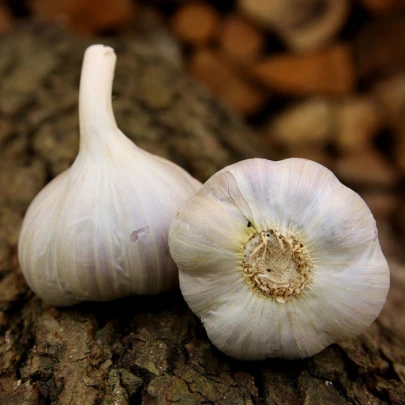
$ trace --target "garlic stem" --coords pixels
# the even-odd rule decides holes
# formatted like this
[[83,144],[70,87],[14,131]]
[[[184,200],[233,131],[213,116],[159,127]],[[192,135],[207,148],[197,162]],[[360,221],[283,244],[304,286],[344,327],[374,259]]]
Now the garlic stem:
[[80,150],[87,149],[94,149],[97,145],[102,147],[108,139],[116,135],[117,127],[112,107],[111,94],[116,60],[116,56],[112,48],[104,45],[92,45],[86,50],[82,67],[80,83],[79,104],[80,138]]

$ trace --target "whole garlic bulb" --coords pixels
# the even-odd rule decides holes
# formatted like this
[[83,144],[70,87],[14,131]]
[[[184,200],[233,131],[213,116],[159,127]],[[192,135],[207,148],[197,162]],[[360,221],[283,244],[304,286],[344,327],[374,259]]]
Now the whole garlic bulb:
[[170,223],[182,203],[196,192],[201,184],[178,166],[162,158],[150,154],[135,146],[117,127],[112,108],[111,93],[116,57],[113,49],[102,45],[93,45],[86,50],[82,69],[79,102],[80,130],[80,151],[72,166],[49,183],[34,199],[26,214],[19,239],[18,254],[22,271],[29,285],[36,294],[49,304],[61,306],[72,305],[84,300],[105,301],[132,294],[155,294],[175,286],[178,279],[176,266],[170,256],[167,242]]
[[259,159],[251,159],[226,167],[208,180],[197,194],[183,205],[170,226],[169,245],[172,255],[180,270],[180,288],[189,306],[201,319],[211,340],[220,350],[233,357],[249,360],[272,357],[303,358],[316,354],[332,343],[353,337],[369,327],[384,306],[389,287],[389,269],[379,244],[375,221],[370,211],[358,194],[341,184],[331,171],[312,161],[301,159],[292,159],[276,162]]

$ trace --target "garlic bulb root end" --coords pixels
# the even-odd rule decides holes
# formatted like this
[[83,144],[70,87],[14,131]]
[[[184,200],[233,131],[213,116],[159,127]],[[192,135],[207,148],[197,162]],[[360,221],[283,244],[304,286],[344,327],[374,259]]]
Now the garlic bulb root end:
[[331,344],[354,337],[366,329],[376,318],[384,305],[389,287],[389,268],[378,241],[376,223],[368,207],[358,194],[341,184],[330,170],[310,160],[292,158],[277,162],[260,159],[249,159],[227,167],[210,178],[196,195],[185,203],[172,223],[169,236],[169,247],[180,272],[180,287],[188,305],[202,319],[210,340],[221,350],[232,357],[248,360],[256,360],[270,357],[301,358],[312,356]]
[[244,275],[247,282],[253,290],[258,292],[265,297],[274,298],[279,302],[285,302],[293,297],[298,296],[305,288],[311,277],[312,267],[309,253],[304,247],[304,245],[293,236],[286,237],[274,228],[269,230],[257,233],[244,245],[244,259],[242,265]]

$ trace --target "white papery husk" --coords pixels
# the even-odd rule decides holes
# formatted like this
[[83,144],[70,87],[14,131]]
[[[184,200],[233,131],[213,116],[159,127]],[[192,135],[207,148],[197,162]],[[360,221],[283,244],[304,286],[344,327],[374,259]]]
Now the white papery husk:
[[[340,183],[331,171],[312,161],[301,159],[289,159],[278,162],[252,158],[227,167],[210,178],[196,196],[185,203],[171,225],[169,240],[171,253],[180,270],[180,287],[185,299],[192,310],[201,318],[210,339],[222,352],[239,359],[256,360],[270,357],[303,358],[316,354],[332,343],[354,337],[367,328],[379,314],[385,302],[389,287],[389,269],[379,244],[375,221],[369,209],[359,195]],[[279,302],[273,297],[265,296],[247,284],[242,272],[243,250],[245,244],[255,233],[275,229],[286,236],[293,234],[302,242],[310,255],[312,267],[310,280],[301,293],[283,302]]]
[[172,288],[178,281],[177,268],[170,255],[167,242],[170,223],[182,203],[193,195],[202,186],[185,171],[171,162],[141,150],[118,129],[113,114],[111,102],[111,90],[116,57],[112,49],[101,45],[94,45],[86,51],[82,72],[80,92],[80,151],[73,165],[47,185],[36,197],[27,211],[20,234],[18,254],[22,271],[31,289],[47,303],[60,306],[72,305],[82,301],[105,301],[133,294],[155,294]]

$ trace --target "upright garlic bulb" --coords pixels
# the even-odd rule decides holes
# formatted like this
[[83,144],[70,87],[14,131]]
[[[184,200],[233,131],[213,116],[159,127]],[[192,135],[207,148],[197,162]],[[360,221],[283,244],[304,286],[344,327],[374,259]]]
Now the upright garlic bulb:
[[117,127],[112,110],[111,91],[116,58],[113,49],[100,45],[93,45],[86,50],[81,75],[79,104],[80,126],[80,151],[73,165],[47,185],[36,197],[26,213],[19,240],[18,252],[21,269],[32,290],[49,304],[63,306],[72,305],[84,300],[105,301],[132,294],[154,294],[168,289],[177,283],[177,269],[170,256],[167,244],[169,225],[182,203],[196,192],[200,184],[181,168],[166,160],[148,153],[135,146]]
[[314,355],[332,343],[353,337],[368,327],[378,315],[384,305],[389,287],[389,269],[380,247],[374,218],[363,200],[354,192],[340,183],[333,173],[319,164],[304,159],[292,159],[276,162],[259,159],[251,159],[227,167],[211,177],[197,194],[183,205],[170,226],[169,244],[172,255],[180,270],[180,287],[189,306],[201,319],[212,342],[226,354],[241,359],[263,359],[269,357],[302,358]]

